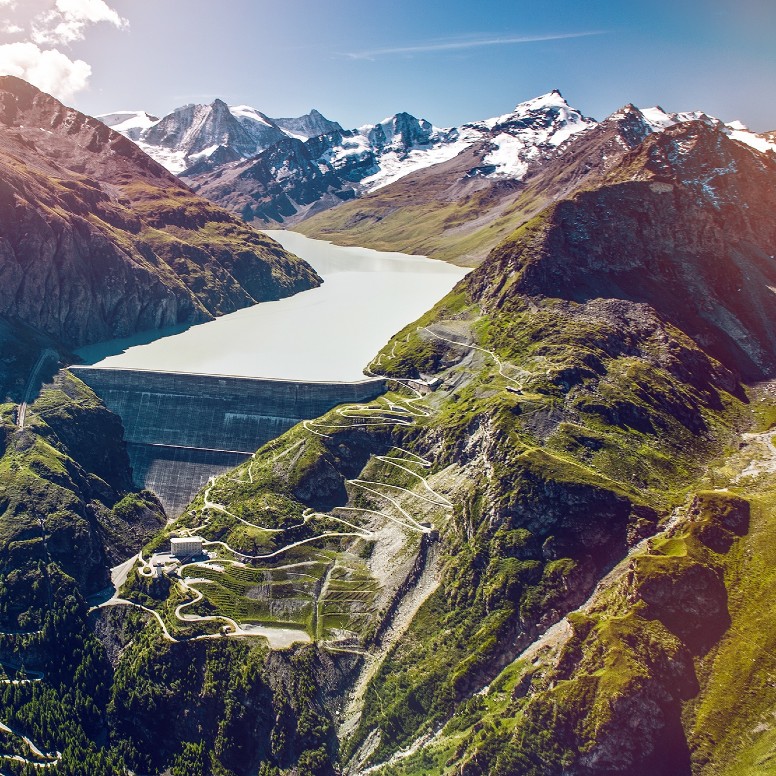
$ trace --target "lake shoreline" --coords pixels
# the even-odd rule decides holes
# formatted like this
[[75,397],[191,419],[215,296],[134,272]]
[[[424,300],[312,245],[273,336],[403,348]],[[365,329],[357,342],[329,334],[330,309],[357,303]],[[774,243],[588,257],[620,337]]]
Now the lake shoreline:
[[240,377],[298,382],[349,383],[369,379],[363,370],[390,338],[422,315],[451,290],[468,271],[439,260],[425,257],[340,246],[285,230],[267,230],[267,234],[312,265],[325,281],[322,285],[281,300],[255,305],[198,325],[157,332],[147,332],[78,349],[77,353],[87,366],[98,368]]

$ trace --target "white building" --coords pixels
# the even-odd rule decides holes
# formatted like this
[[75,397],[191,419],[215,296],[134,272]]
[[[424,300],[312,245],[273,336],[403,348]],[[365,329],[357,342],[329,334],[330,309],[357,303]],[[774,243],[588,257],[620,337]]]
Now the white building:
[[200,555],[203,551],[203,538],[197,536],[193,537],[177,537],[171,538],[171,555],[180,558]]

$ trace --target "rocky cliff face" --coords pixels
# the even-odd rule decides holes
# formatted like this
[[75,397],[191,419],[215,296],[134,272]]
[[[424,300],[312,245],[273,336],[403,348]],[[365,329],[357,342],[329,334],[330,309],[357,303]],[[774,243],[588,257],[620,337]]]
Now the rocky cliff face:
[[0,279],[0,313],[72,346],[178,323],[197,322],[267,299],[275,299],[315,285],[320,281],[310,267],[223,211],[199,198],[126,139],[98,122],[68,108],[20,80],[8,76],[0,81]]
[[211,164],[205,162],[190,169],[184,176],[198,194],[214,201],[220,200],[223,207],[238,213],[248,222],[281,223],[301,212],[353,197],[353,182],[375,168],[373,154],[350,158],[347,163],[338,169],[329,161],[322,160],[330,150],[342,142],[341,132],[304,141],[294,138],[286,138],[251,160],[211,170]]
[[771,288],[776,284],[776,230],[771,214],[776,204],[776,158],[731,140],[718,129],[699,122],[681,124],[648,138],[608,171],[608,184],[580,193],[550,209],[516,239],[498,248],[482,271],[471,279],[479,296],[499,308],[514,292],[545,295],[583,302],[603,295],[647,303],[661,316],[698,341],[712,355],[751,379],[774,375],[776,344]]

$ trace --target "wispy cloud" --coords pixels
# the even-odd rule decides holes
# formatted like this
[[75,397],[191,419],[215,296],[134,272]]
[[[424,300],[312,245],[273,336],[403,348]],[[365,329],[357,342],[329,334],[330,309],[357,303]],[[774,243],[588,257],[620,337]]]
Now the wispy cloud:
[[429,41],[407,46],[387,47],[355,52],[343,52],[342,56],[354,59],[374,59],[386,56],[424,54],[457,51],[487,47],[513,45],[587,37],[607,34],[604,30],[538,35],[508,35],[472,38],[461,38]]

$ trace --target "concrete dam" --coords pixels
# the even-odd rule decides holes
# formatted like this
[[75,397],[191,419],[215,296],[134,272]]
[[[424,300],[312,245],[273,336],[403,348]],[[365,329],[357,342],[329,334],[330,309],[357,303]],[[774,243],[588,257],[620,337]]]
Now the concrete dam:
[[320,383],[123,369],[72,367],[73,373],[91,387],[107,406],[122,419],[135,484],[157,494],[171,517],[178,516],[211,475],[220,474],[247,459],[255,450],[303,420],[318,417],[340,403],[371,401],[384,391],[384,380],[372,379],[351,383]]

